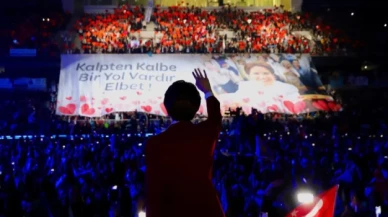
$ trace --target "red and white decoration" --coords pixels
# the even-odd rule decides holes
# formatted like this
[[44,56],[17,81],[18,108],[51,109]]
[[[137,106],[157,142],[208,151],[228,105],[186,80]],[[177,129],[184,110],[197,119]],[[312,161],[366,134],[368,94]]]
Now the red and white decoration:
[[330,189],[324,192],[317,197],[316,197],[312,203],[304,204],[302,204],[297,207],[289,213],[286,217],[333,217],[334,215],[335,206],[337,193],[338,189],[338,184]]

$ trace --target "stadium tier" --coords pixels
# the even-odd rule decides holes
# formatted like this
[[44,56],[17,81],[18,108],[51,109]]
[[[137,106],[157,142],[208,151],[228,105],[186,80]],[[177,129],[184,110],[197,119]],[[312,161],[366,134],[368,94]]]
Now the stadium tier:
[[[10,48],[36,48],[39,52],[54,55],[61,53],[197,53],[309,53],[314,55],[331,54],[348,54],[361,46],[360,42],[352,41],[339,30],[331,27],[308,13],[295,13],[288,11],[282,6],[269,9],[250,9],[228,6],[208,9],[204,8],[185,6],[176,6],[165,8],[157,6],[153,7],[123,6],[100,13],[91,13],[70,19],[70,14],[52,14],[46,17],[32,17],[10,31]],[[67,26],[67,30],[60,29]]]

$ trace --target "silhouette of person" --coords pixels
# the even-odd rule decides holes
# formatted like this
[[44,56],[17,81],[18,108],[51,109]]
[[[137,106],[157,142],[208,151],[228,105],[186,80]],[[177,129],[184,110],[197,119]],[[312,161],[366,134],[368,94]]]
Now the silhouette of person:
[[[164,100],[164,104],[169,115],[174,120],[170,127],[160,134],[150,138],[147,142],[146,147],[146,211],[147,217],[225,217],[215,188],[212,183],[212,175],[213,155],[215,147],[221,128],[222,118],[220,110],[220,103],[213,94],[206,72],[196,69],[193,73],[196,83],[197,88],[193,84],[182,80],[174,82],[166,91]],[[200,107],[201,99],[198,89],[204,93],[206,99],[208,115],[207,120],[196,125],[191,122]]]

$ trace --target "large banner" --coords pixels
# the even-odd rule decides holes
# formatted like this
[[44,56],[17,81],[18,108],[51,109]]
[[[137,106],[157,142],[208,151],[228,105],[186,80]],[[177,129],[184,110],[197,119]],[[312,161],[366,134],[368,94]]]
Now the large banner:
[[[263,113],[272,112],[296,114],[319,110],[336,111],[340,110],[340,106],[334,103],[324,88],[312,63],[310,55],[286,55],[244,54],[228,55],[170,54],[155,55],[139,54],[103,54],[93,55],[88,54],[84,55],[63,55],[61,59],[61,67],[58,98],[57,115],[79,115],[93,117],[101,116],[113,112],[140,111],[160,115],[167,115],[163,102],[164,93],[171,83],[178,80],[193,82],[192,72],[194,68],[201,68],[206,70],[214,91],[221,103],[223,112],[231,108],[242,107],[245,113],[251,113],[252,108]],[[206,104],[204,99],[199,112],[206,115]]]

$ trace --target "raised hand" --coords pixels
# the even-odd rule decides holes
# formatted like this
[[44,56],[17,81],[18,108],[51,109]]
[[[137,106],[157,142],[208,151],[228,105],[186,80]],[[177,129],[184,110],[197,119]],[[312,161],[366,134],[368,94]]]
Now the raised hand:
[[211,86],[205,70],[203,70],[203,75],[200,69],[195,69],[192,73],[196,81],[196,85],[198,89],[204,93],[207,93],[212,91],[211,88]]

